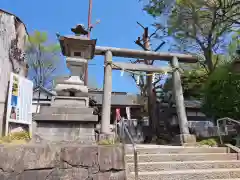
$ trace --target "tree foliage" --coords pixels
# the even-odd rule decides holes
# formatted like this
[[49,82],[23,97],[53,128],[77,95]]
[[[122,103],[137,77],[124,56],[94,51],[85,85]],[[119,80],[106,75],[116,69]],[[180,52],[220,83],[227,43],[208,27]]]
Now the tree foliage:
[[203,85],[206,81],[208,77],[208,75],[204,69],[196,69],[189,71],[185,71],[182,77],[182,81],[183,85],[184,96],[189,99],[201,99],[202,95],[202,87]]
[[203,0],[194,0],[196,1],[188,0],[169,1],[157,0],[149,0],[146,6],[145,5],[145,10],[154,17],[158,17],[164,14],[167,14],[168,21],[167,26],[169,35],[175,39],[180,50],[186,52],[190,52],[196,54],[202,54],[204,64],[205,64],[210,72],[213,71],[215,66],[212,60],[213,55],[217,54],[221,54],[226,48],[226,40],[229,33],[234,31],[239,30],[239,25],[235,20],[239,19],[240,15],[240,5],[238,0],[213,0],[209,1]]
[[48,38],[47,33],[43,32],[36,31],[32,34],[34,35],[29,36],[28,41],[29,42],[26,48],[26,57],[29,68],[29,75],[32,80],[33,80],[35,88],[40,86],[48,88],[52,88],[52,81],[57,67],[58,61],[60,57],[60,48],[59,44],[55,44],[55,43],[51,44],[48,42]]
[[[200,66],[200,64],[198,64],[196,65],[191,67],[187,67],[181,74],[181,76],[183,91],[184,97],[187,99],[201,99],[203,95],[203,86],[206,81],[207,81],[208,75],[208,74],[205,69]],[[166,81],[163,88],[164,90],[164,92],[172,91],[172,78],[170,75]]]
[[226,117],[230,117],[236,119],[240,119],[240,74],[232,71],[233,63],[229,63],[223,64],[217,68],[216,69],[210,76],[204,88],[203,111],[209,116],[216,118]]
[[[187,99],[195,99],[202,100],[204,97],[206,92],[206,96],[208,96],[208,88],[210,88],[209,91],[211,91],[212,86],[204,86],[210,82],[213,76],[221,76],[218,74],[224,73],[226,72],[218,69],[222,69],[227,68],[229,69],[227,65],[225,64],[232,64],[235,59],[236,55],[237,46],[239,43],[239,39],[235,38],[239,35],[239,32],[237,32],[232,35],[232,38],[228,46],[228,53],[224,55],[216,55],[212,57],[213,61],[213,62],[216,66],[214,71],[218,71],[209,77],[211,78],[208,81],[209,75],[206,70],[201,64],[202,63],[192,64],[180,64],[181,68],[185,71],[181,75],[183,89],[184,97]],[[165,83],[164,86],[164,93],[168,92],[172,90],[172,80],[170,76]],[[215,102],[214,98],[213,98],[211,103],[210,99],[207,103],[214,104]],[[205,108],[206,111],[209,108]],[[208,115],[212,113],[208,112]],[[225,74],[222,75],[225,76]],[[218,96],[218,94],[215,95]],[[231,96],[231,94],[228,95]],[[233,96],[235,96],[234,93]]]

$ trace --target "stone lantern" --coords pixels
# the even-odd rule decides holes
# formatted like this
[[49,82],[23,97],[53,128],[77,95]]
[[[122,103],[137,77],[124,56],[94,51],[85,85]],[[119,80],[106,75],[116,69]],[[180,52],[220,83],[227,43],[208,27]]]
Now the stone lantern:
[[88,88],[84,85],[83,79],[84,75],[84,68],[88,62],[88,60],[91,60],[94,56],[96,41],[95,39],[91,40],[86,37],[82,36],[81,34],[85,35],[86,33],[82,25],[78,25],[74,28],[72,28],[72,31],[77,35],[63,36],[58,36],[62,51],[62,53],[66,58],[66,62],[68,67],[71,72],[71,76],[67,79],[63,80],[65,81],[60,82],[56,79],[56,84],[55,90],[58,95],[65,95],[78,96],[81,94],[86,93],[88,92]]
[[71,73],[69,77],[61,78],[55,81],[56,87],[55,85],[56,96],[52,97],[52,102],[50,107],[41,108],[40,113],[34,116],[34,119],[36,123],[35,130],[36,138],[33,138],[35,143],[40,139],[51,142],[68,143],[73,143],[92,144],[96,142],[94,128],[98,120],[97,116],[93,114],[93,109],[89,107],[88,87],[84,85],[82,78],[84,75],[84,68],[88,60],[92,59],[94,56],[96,40],[90,40],[83,36],[87,34],[82,25],[78,25],[71,30],[77,35],[63,36],[58,35],[58,37],[62,51],[62,53],[66,58],[67,65]]

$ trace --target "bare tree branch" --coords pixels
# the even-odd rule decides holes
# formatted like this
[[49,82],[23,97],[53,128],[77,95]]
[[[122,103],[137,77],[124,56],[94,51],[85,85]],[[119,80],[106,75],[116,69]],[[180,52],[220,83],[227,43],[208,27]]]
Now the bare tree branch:
[[138,25],[144,29],[145,27],[143,25],[138,22],[137,23]]
[[154,51],[156,52],[161,49],[166,42],[165,41],[161,43]]
[[141,42],[141,40],[139,36],[138,38],[135,42],[135,44],[136,44],[146,51],[147,51],[147,50]]

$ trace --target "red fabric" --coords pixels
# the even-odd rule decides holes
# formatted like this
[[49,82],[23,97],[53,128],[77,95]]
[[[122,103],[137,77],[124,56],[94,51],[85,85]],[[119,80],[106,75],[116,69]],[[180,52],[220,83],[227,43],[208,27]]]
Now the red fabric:
[[120,121],[121,117],[120,112],[120,108],[117,108],[116,111],[116,120],[119,121]]

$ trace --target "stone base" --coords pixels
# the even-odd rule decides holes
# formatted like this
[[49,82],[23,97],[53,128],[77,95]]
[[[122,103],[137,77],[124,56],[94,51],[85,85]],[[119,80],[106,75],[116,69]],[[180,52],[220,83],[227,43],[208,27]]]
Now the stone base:
[[196,136],[191,134],[178,134],[180,135],[176,135],[173,141],[173,144],[176,145],[191,146],[196,144]]
[[88,107],[89,105],[89,97],[76,97],[60,96],[55,96],[52,98],[52,102],[51,106],[54,107]]
[[43,142],[52,143],[65,143],[90,144],[96,144],[94,128],[94,123],[88,123],[90,122],[85,123],[73,122],[55,122],[37,121],[36,123],[35,121],[34,129],[35,131],[33,135],[33,142],[36,143],[45,143]]
[[[57,84],[55,88],[55,90],[58,95],[62,95],[65,96],[65,94],[63,93],[72,92],[76,93],[79,92],[88,93],[88,87],[83,85],[66,84],[65,84]],[[74,96],[76,96],[75,94]]]
[[34,120],[37,121],[53,122],[55,123],[62,122],[69,123],[67,122],[84,123],[88,122],[90,123],[94,123],[94,124],[98,121],[98,117],[96,115],[90,114],[49,114],[51,115],[47,114],[40,113],[42,114],[37,114],[34,116]]
[[93,108],[86,107],[82,108],[74,107],[57,107],[41,106],[40,113],[45,115],[60,114],[80,114],[93,115],[93,110],[94,112]]

